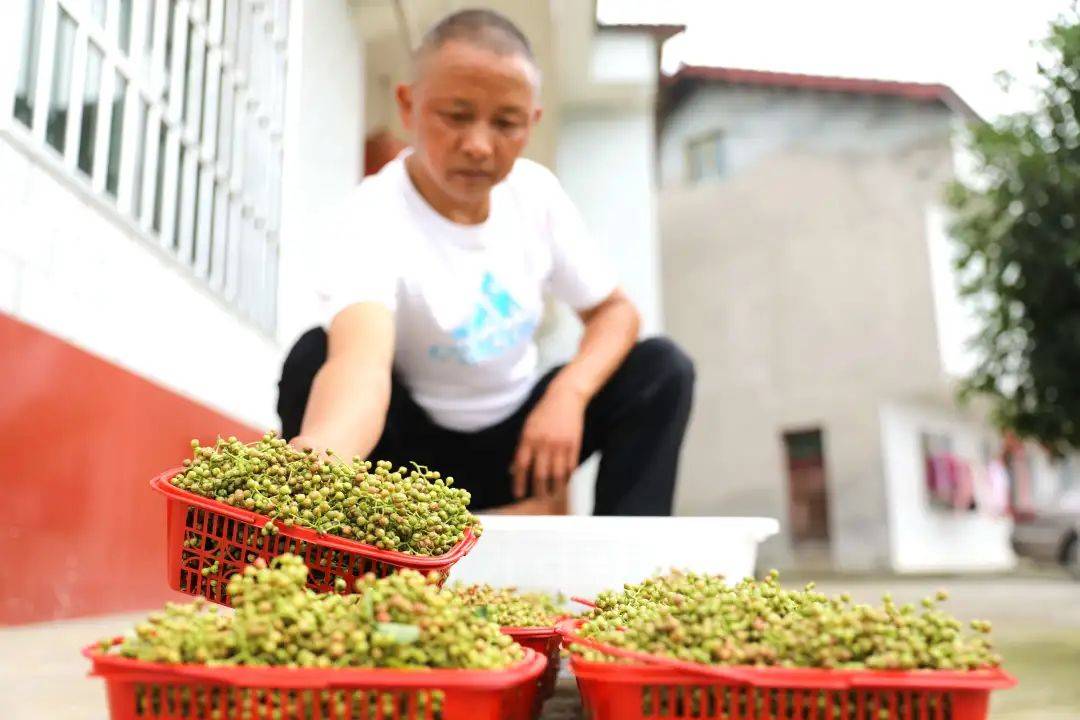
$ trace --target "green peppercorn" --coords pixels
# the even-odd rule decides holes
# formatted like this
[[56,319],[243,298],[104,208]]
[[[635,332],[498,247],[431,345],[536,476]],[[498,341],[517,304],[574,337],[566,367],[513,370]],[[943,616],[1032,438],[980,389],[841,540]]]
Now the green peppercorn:
[[[924,600],[921,615],[912,604],[897,606],[890,596],[885,596],[880,607],[853,605],[847,593],[831,599],[816,591],[812,583],[798,591],[782,588],[775,570],[763,581],[747,579],[730,586],[720,576],[675,572],[596,596],[596,609],[586,614],[580,634],[617,647],[667,655],[689,661],[717,664],[778,665],[789,667],[861,668],[903,670],[914,669],[971,669],[1001,664],[985,635],[991,630],[988,622],[976,620],[970,626],[979,634],[971,638],[962,634],[959,622],[935,608],[945,593]],[[573,651],[591,660],[616,661],[611,655],[576,646]]]
[[516,588],[495,588],[489,585],[466,585],[456,584],[450,588],[462,602],[475,608],[478,614],[504,627],[552,627],[566,612],[560,607],[564,601],[562,597],[554,598],[547,594],[518,592]]
[[439,555],[448,551],[461,540],[468,528],[479,534],[479,523],[467,510],[471,495],[442,481],[439,474],[421,466],[395,470],[388,461],[374,463],[356,458],[347,462],[333,454],[326,461],[307,449],[298,451],[273,433],[267,433],[261,440],[246,445],[233,438],[219,439],[213,447],[204,447],[192,440],[193,458],[184,461],[184,469],[169,480],[174,486],[235,506],[272,516],[276,521],[261,528],[261,538],[276,534],[279,524],[286,527],[301,526],[416,555]]
[[492,620],[482,617],[456,593],[437,587],[438,574],[423,575],[409,570],[381,579],[369,574],[357,581],[358,595],[318,594],[306,588],[308,570],[297,555],[282,555],[268,564],[260,559],[228,580],[227,590],[235,610],[231,615],[217,614],[217,608],[201,598],[190,604],[170,604],[135,627],[135,634],[116,647],[104,641],[101,647],[126,657],[155,662],[258,666],[317,667],[467,668],[493,669],[506,667],[522,660],[525,654]]

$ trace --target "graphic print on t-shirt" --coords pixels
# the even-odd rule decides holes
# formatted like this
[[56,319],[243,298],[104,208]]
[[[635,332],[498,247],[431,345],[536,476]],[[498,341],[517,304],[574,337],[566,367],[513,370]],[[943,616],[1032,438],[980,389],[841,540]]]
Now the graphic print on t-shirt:
[[454,341],[451,345],[432,345],[429,349],[429,356],[439,361],[454,361],[468,365],[475,365],[498,357],[514,346],[529,339],[536,328],[537,321],[528,315],[508,291],[497,282],[491,272],[486,272],[482,278],[479,299],[465,322],[453,329],[450,334]]

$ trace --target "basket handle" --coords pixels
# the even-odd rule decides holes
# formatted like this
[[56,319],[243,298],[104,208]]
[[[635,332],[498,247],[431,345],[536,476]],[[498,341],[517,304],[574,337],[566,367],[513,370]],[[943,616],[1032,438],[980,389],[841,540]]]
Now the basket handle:
[[592,609],[596,609],[596,604],[591,600],[575,596],[571,596],[570,599],[571,601]]
[[557,623],[556,628],[565,643],[579,645],[621,658],[717,678],[731,682],[755,685],[760,680],[753,671],[727,666],[715,666],[692,662],[636,651],[628,650],[583,637],[574,632],[580,624],[579,620]]

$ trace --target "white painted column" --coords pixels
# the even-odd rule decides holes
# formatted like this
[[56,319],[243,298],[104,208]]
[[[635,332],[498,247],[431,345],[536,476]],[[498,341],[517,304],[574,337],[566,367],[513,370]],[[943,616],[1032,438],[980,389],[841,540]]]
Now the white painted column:
[[331,0],[292,4],[291,35],[299,40],[290,47],[286,100],[278,316],[278,337],[287,349],[297,336],[317,321],[317,306],[313,288],[315,268],[312,257],[327,216],[361,178],[364,129],[364,47],[348,0]]

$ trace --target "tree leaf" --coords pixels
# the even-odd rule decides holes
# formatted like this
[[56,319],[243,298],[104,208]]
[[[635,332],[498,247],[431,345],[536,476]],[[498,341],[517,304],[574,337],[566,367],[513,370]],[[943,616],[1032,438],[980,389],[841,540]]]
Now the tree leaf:
[[946,200],[956,215],[950,231],[960,247],[956,264],[961,276],[961,294],[973,300],[981,328],[971,342],[979,361],[961,388],[961,399],[981,394],[992,401],[991,415],[1001,427],[1038,442],[1056,455],[1080,447],[1080,298],[1080,229],[1077,222],[1080,192],[1080,14],[1075,6],[1052,25],[1046,43],[1047,57],[1038,69],[1048,82],[1041,88],[1038,109],[971,128],[968,145],[983,176],[977,184],[954,183],[945,190]]

